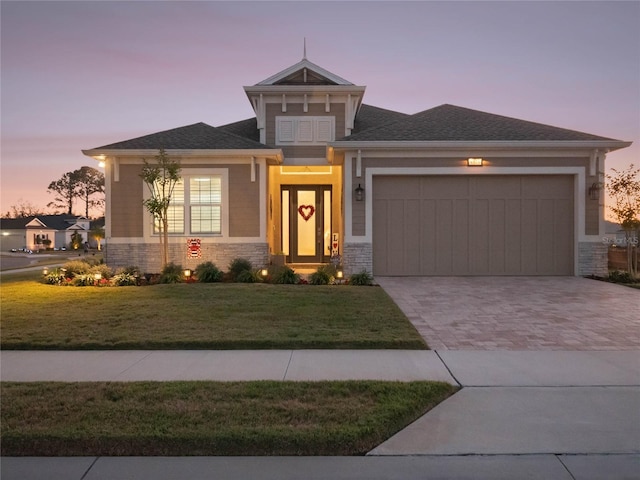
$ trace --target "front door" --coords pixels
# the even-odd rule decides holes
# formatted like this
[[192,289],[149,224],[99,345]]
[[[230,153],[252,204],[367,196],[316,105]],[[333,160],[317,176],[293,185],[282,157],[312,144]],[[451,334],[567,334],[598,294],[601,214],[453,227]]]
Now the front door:
[[282,186],[282,249],[287,256],[287,263],[324,263],[329,260],[331,243],[331,186],[323,185],[296,185],[294,186]]

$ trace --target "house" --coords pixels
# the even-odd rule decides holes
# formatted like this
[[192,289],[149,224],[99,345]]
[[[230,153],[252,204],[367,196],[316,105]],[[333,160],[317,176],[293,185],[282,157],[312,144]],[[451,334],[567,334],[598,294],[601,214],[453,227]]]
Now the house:
[[601,240],[604,229],[603,205],[600,196],[606,153],[631,145],[627,142],[445,104],[410,115],[364,104],[365,87],[354,84],[305,59],[244,90],[256,117],[217,127],[199,123],[82,151],[106,165],[106,262],[113,266],[136,265],[147,272],[160,270],[160,248],[153,222],[142,203],[147,193],[140,174],[144,159],[153,162],[161,147],[181,165],[182,180],[172,201],[170,229],[170,257],[187,268],[209,259],[224,269],[234,257],[248,257],[258,269],[269,263],[271,254],[283,253],[293,266],[322,264],[340,256],[346,274],[367,270],[375,275],[602,275],[607,269],[607,249]]
[[20,218],[6,218],[0,219],[0,226],[3,252],[14,249],[25,249],[33,251],[44,250],[48,247],[58,249],[63,247],[67,248],[71,242],[71,237],[76,233],[80,234],[83,242],[87,241],[90,227],[90,220],[82,216],[68,215],[38,215]]

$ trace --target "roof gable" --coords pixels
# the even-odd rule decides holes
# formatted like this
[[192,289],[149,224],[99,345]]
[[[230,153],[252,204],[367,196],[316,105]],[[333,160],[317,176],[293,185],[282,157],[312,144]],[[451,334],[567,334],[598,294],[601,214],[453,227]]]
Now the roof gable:
[[345,85],[352,86],[354,84],[346,80],[311,62],[304,57],[301,61],[256,84],[256,86],[291,85]]
[[405,117],[392,123],[368,129],[344,138],[343,141],[616,141],[612,139],[576,131],[479,111],[452,105],[446,104]]
[[270,147],[245,137],[239,136],[224,130],[200,122],[195,124],[159,132],[99,147],[93,150],[103,150],[158,149],[163,148],[168,150],[179,149],[208,149],[266,149]]

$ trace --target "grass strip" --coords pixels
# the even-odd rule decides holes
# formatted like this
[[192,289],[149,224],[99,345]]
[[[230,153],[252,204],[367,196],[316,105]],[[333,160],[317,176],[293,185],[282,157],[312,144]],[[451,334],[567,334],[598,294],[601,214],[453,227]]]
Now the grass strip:
[[308,348],[401,349],[427,349],[421,336],[383,289],[373,287],[252,284],[176,284],[139,287],[74,287],[41,284],[33,274],[29,277],[3,277],[0,291],[2,336],[0,345],[2,349],[42,350],[151,349],[304,349]]
[[63,383],[51,382],[23,383],[5,382],[0,385],[3,403],[1,415],[2,456],[162,455],[167,456],[206,455],[363,455],[452,394],[456,389],[447,383],[435,382],[339,381],[341,382],[103,382]]

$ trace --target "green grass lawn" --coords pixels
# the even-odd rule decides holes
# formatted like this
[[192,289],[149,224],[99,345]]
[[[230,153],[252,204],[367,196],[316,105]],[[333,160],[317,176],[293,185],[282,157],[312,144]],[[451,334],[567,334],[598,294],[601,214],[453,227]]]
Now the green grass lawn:
[[2,407],[1,416],[1,455],[12,456],[146,455],[356,455],[366,453],[452,394],[456,389],[444,382],[392,382],[350,381],[346,382],[221,382],[41,383],[5,383],[1,385]]
[[5,349],[274,349],[333,348],[378,349],[423,349],[427,347],[415,329],[384,291],[377,287],[250,284],[176,284],[139,287],[65,287],[42,284],[38,280],[38,273],[4,275],[0,291],[2,336],[0,347]]

